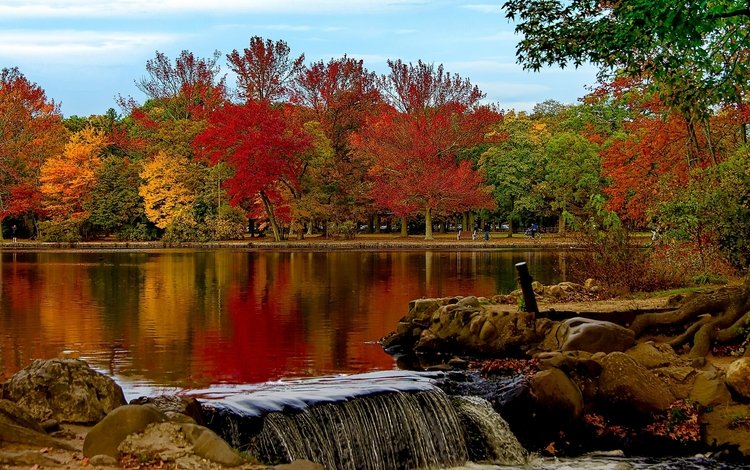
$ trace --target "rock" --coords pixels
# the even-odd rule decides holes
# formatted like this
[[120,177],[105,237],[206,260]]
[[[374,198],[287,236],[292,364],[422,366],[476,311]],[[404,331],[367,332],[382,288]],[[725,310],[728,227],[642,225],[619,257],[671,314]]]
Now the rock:
[[40,433],[45,433],[45,431],[39,423],[23,408],[16,403],[9,400],[0,399],[0,422],[10,423]]
[[148,404],[154,406],[169,416],[170,413],[178,413],[188,416],[194,420],[196,424],[204,425],[203,413],[201,405],[199,401],[191,397],[168,395],[163,395],[154,397],[141,397],[131,400],[129,404],[138,405],[144,405]]
[[531,381],[531,392],[536,402],[536,406],[539,412],[545,418],[553,422],[564,424],[572,423],[579,420],[583,413],[584,402],[581,390],[571,381],[565,373],[558,369],[548,369],[535,374]]
[[185,435],[193,447],[195,454],[210,461],[218,463],[225,466],[236,466],[241,464],[242,460],[235,450],[225,441],[215,433],[209,429],[205,427],[193,424],[182,424],[180,429]]
[[[212,431],[204,427],[193,424],[161,423],[151,423],[141,432],[130,434],[120,444],[117,450],[124,455],[134,455],[149,461],[182,462],[186,460],[195,462],[196,458],[203,459],[219,465],[233,467],[243,463],[241,457],[222,439]],[[181,463],[178,468],[185,468]],[[205,464],[198,468],[206,468]]]
[[325,470],[322,465],[308,460],[300,459],[292,462],[288,464],[283,464],[272,467],[277,470]]
[[650,341],[648,342],[640,343],[626,351],[627,354],[635,359],[639,363],[648,369],[660,367],[665,367],[678,362],[679,358],[670,345],[663,343],[655,343]]
[[38,468],[58,467],[61,465],[56,461],[47,456],[36,451],[6,452],[0,451],[0,467],[9,468],[5,466],[19,467]]
[[599,352],[605,352],[624,351],[632,347],[635,341],[634,331],[610,322],[576,317],[564,321],[563,323],[568,329],[562,342],[561,351],[567,351],[578,350],[592,353]]
[[605,356],[601,361],[602,369],[599,379],[599,389],[597,398],[607,405],[612,413],[634,418],[651,416],[651,414],[666,411],[675,398],[669,389],[656,375],[649,371],[631,357],[621,352],[614,352]]
[[533,291],[536,295],[544,295],[545,290],[545,286],[540,282],[536,281],[533,281],[531,286]]
[[110,456],[118,459],[118,446],[130,434],[143,431],[149,424],[166,421],[166,417],[164,413],[151,406],[145,405],[124,405],[112,411],[89,431],[84,441],[83,450],[84,455],[88,457],[101,454]]
[[585,280],[583,285],[584,289],[588,291],[592,291],[594,288],[598,288],[599,287],[599,283],[595,280],[593,278],[589,278]]
[[564,300],[568,297],[568,293],[559,285],[552,285],[545,289],[544,294],[557,300]]
[[27,410],[32,417],[38,421],[54,419],[62,423],[75,423],[88,424],[97,422],[117,407],[126,403],[122,390],[112,379],[92,369],[83,361],[72,359],[52,359],[50,360],[37,360],[11,377],[4,387],[4,397],[15,402]]
[[729,388],[745,399],[750,398],[750,357],[743,357],[732,362],[728,367],[726,373],[726,382]]
[[693,386],[689,395],[689,399],[697,402],[704,407],[712,407],[729,404],[732,400],[730,392],[722,375],[715,371],[697,371],[696,377],[693,383]]

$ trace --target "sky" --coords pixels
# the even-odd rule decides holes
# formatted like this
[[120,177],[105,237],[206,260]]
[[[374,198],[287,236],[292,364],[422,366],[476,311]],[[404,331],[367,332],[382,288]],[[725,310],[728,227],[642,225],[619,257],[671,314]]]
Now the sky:
[[116,96],[132,97],[141,104],[146,97],[135,85],[135,81],[145,76],[145,63],[159,51],[173,60],[185,49],[199,57],[210,58],[216,49],[223,54],[219,62],[230,86],[234,86],[234,78],[226,64],[226,54],[248,47],[251,36],[286,41],[294,58],[304,53],[307,63],[346,56],[362,60],[369,70],[382,74],[387,73],[387,59],[443,64],[445,70],[468,79],[486,94],[485,102],[498,104],[504,110],[531,111],[535,104],[551,98],[565,104],[576,103],[595,83],[596,70],[590,66],[574,69],[547,68],[539,72],[524,71],[515,61],[515,45],[519,38],[501,8],[502,1],[421,0],[0,0],[0,68],[17,67],[25,77],[45,90],[48,98],[60,104],[64,116],[102,114],[110,108],[122,112],[116,103]]

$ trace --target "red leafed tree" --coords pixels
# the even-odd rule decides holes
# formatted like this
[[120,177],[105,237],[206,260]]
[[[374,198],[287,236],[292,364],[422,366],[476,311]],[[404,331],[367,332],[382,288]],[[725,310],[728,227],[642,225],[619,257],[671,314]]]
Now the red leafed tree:
[[214,163],[225,162],[235,173],[226,183],[233,204],[252,202],[257,198],[261,200],[272,227],[275,238],[278,242],[281,238],[274,210],[276,204],[299,194],[299,178],[304,169],[304,163],[300,156],[310,145],[310,138],[303,130],[289,124],[284,108],[274,107],[264,101],[250,101],[242,105],[226,104],[211,115],[207,128],[194,140],[196,157],[208,159]]
[[326,62],[320,61],[308,65],[295,79],[292,102],[307,110],[304,120],[318,122],[329,143],[333,155],[331,167],[322,172],[319,187],[326,188],[325,193],[320,195],[316,217],[334,222],[355,221],[365,214],[371,206],[370,187],[367,177],[370,161],[354,151],[351,142],[352,134],[359,131],[378,106],[380,99],[376,75],[365,68],[362,61],[344,57]]
[[54,101],[49,101],[43,89],[31,82],[16,68],[0,70],[0,221],[9,216],[34,216],[40,210],[41,196],[39,189],[39,173],[43,162],[49,157],[61,153],[67,138],[67,132],[63,125],[59,107]]
[[289,93],[289,85],[295,76],[303,70],[304,53],[295,59],[290,58],[290,50],[286,42],[280,40],[275,42],[269,39],[265,40],[258,36],[253,36],[250,40],[249,47],[244,49],[241,55],[236,49],[226,56],[231,70],[237,75],[238,94],[240,98],[246,101],[253,100],[266,100],[272,102],[283,101]]
[[426,226],[425,239],[432,239],[432,212],[454,213],[474,208],[494,208],[494,202],[481,174],[473,169],[469,161],[459,162],[457,156],[459,150],[482,143],[491,126],[500,119],[499,114],[487,107],[477,104],[483,96],[479,89],[457,75],[445,73],[442,68],[422,63],[405,65],[400,61],[388,61],[392,72],[381,80],[389,104],[377,118],[359,134],[357,142],[363,152],[373,158],[375,162],[370,174],[374,182],[373,198],[399,216],[418,208],[424,211]]

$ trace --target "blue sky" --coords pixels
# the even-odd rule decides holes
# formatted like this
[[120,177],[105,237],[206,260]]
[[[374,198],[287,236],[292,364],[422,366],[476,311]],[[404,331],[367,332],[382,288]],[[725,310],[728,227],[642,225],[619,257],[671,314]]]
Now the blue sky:
[[[135,80],[145,75],[145,64],[158,50],[173,59],[184,49],[200,57],[210,57],[215,49],[222,53],[222,72],[229,72],[224,55],[235,49],[243,51],[252,36],[286,41],[294,56],[304,53],[308,62],[348,56],[364,60],[367,68],[378,73],[386,73],[386,59],[443,64],[445,70],[469,79],[487,94],[486,101],[499,104],[502,109],[531,110],[534,104],[550,98],[572,104],[595,83],[595,68],[568,69],[550,68],[537,73],[524,71],[515,62],[515,44],[518,38],[501,10],[501,2],[419,0],[45,0],[0,0],[0,68],[17,66],[28,79],[45,89],[48,97],[60,103],[64,116],[100,114],[112,107],[119,111],[114,98],[119,94],[143,102],[146,97],[133,85]],[[234,85],[233,76],[228,74],[228,84]]]

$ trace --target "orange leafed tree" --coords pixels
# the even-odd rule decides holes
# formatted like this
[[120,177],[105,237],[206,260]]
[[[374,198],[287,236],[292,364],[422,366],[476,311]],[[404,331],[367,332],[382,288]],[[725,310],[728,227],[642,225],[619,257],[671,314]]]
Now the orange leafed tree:
[[92,127],[88,127],[72,135],[61,155],[51,157],[42,165],[40,179],[41,184],[40,189],[43,196],[43,207],[46,213],[53,218],[59,219],[84,217],[87,215],[83,208],[86,201],[96,183],[96,172],[101,164],[102,151],[109,145],[109,141],[104,131]]

